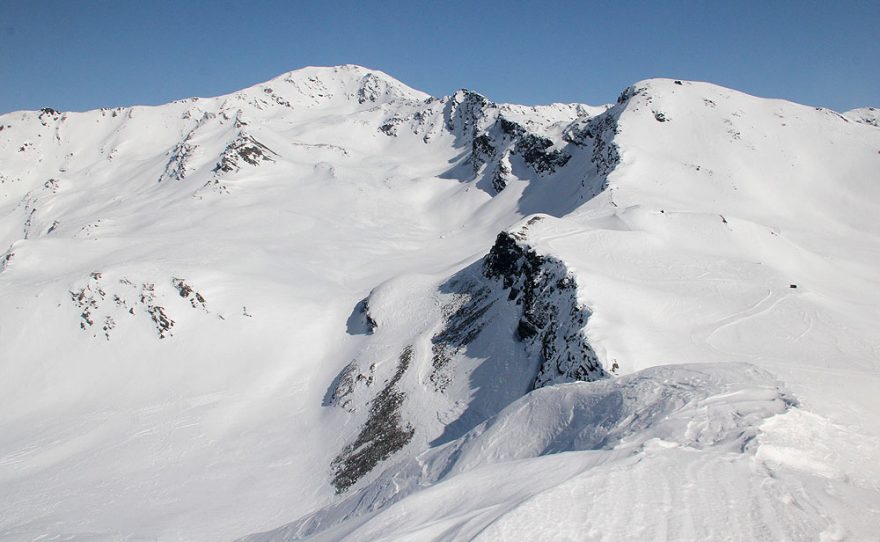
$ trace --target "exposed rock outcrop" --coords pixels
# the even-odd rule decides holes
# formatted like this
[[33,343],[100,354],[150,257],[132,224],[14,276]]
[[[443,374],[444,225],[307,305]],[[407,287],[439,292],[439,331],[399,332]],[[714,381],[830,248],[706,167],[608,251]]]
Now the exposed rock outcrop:
[[[591,148],[591,161],[595,166],[599,175],[605,177],[620,163],[619,149],[613,139],[619,132],[617,122],[623,106],[618,105],[601,115],[595,117],[582,119],[574,122],[563,132],[563,140],[579,147]],[[621,96],[629,96],[626,91]]]
[[277,154],[266,146],[255,139],[254,137],[242,132],[232,142],[227,145],[213,171],[216,173],[238,172],[244,163],[253,166],[257,166],[261,162],[274,162],[273,156],[277,156]]
[[[150,321],[159,339],[171,338],[176,321],[171,316],[168,303],[169,299],[163,294],[161,285],[149,281],[135,282],[124,276],[115,280],[98,271],[90,272],[88,281],[83,285],[68,291],[70,299],[79,312],[79,326],[82,331],[96,337],[103,335],[106,340],[111,340],[111,334],[118,325],[130,319],[137,319],[139,314],[146,316]],[[172,277],[171,284],[181,298],[187,300],[192,308],[199,309],[205,314],[209,313],[206,298],[184,279]]]
[[412,346],[407,346],[399,356],[396,372],[371,402],[368,418],[354,441],[348,445],[344,449],[331,463],[332,475],[332,484],[340,494],[369,472],[379,463],[408,444],[415,432],[412,425],[403,421],[400,410],[406,395],[397,388],[398,383],[412,362],[413,350]]
[[521,308],[521,316],[517,328],[517,336],[533,354],[540,357],[540,367],[534,382],[534,388],[565,381],[592,381],[608,376],[582,331],[590,315],[589,310],[577,301],[577,284],[563,262],[553,257],[540,255],[527,245],[520,242],[513,233],[501,232],[484,263],[483,272],[486,277],[500,281],[509,294],[507,299]]

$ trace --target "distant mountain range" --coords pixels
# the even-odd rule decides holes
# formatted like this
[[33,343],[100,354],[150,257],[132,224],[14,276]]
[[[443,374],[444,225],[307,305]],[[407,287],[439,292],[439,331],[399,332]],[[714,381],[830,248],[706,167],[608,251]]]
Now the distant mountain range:
[[0,115],[0,540],[835,540],[872,540],[880,530],[880,115],[873,107],[843,113],[752,96],[706,83],[659,79],[636,82],[609,105],[558,104],[535,106],[500,104],[464,88],[444,98],[430,97],[378,71],[350,65],[297,70],[231,95],[78,113],[47,110]]

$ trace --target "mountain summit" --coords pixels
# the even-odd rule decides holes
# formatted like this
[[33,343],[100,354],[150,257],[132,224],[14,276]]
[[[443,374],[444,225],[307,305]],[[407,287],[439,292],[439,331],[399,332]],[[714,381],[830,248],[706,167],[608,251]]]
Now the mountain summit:
[[343,107],[355,104],[368,107],[391,102],[422,101],[430,97],[426,94],[411,88],[382,72],[353,65],[344,65],[333,67],[308,67],[286,73],[265,83],[254,86],[231,95],[225,98],[239,98],[246,97],[259,100],[265,107],[265,97],[281,105],[308,107]]
[[503,104],[468,89],[433,98],[372,69],[340,66],[297,70],[227,96],[77,113],[46,110],[0,115],[0,540],[55,538],[86,540],[416,540],[871,539],[880,527],[880,427],[876,389],[880,381],[880,292],[876,270],[880,265],[880,133],[871,108],[844,113],[761,98],[705,83],[663,79],[639,81],[607,105],[561,104],[530,106]]

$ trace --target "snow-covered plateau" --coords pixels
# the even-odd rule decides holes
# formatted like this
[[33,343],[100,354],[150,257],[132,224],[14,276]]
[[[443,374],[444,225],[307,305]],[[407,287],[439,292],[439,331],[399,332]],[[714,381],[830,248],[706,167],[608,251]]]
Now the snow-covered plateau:
[[880,540],[880,114],[871,107],[845,113],[752,96],[706,83],[655,79],[637,82],[607,106],[500,104],[467,89],[435,99],[372,69],[341,66],[301,69],[227,96],[77,113],[46,110],[0,114],[0,541],[85,541],[672,540]]

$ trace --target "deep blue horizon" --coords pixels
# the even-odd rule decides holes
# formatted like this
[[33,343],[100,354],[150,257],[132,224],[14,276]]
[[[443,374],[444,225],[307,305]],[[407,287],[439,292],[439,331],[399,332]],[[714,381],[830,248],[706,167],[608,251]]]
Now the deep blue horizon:
[[880,106],[880,43],[876,29],[880,21],[880,3],[858,1],[824,2],[798,1],[728,3],[676,1],[661,3],[625,2],[440,2],[336,2],[312,3],[261,1],[118,2],[100,1],[84,2],[0,0],[0,112],[51,107],[64,111],[135,105],[154,105],[193,96],[211,96],[229,93],[307,65],[357,64],[380,70],[419,90],[441,97],[465,86],[496,101],[529,104],[580,102],[596,105],[613,101],[623,88],[639,80],[656,77],[707,81],[759,96],[781,98],[842,111],[862,106]]

